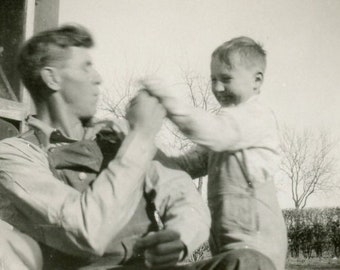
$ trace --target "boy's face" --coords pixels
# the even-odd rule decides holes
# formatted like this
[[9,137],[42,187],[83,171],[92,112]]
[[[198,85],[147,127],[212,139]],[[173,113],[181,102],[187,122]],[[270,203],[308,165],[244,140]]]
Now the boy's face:
[[101,82],[101,78],[98,73],[94,68],[92,64],[92,60],[89,53],[89,49],[80,47],[70,47],[70,52],[68,58],[64,62],[64,66],[60,68],[61,84],[60,92],[71,113],[79,119],[87,119],[92,117],[96,111],[96,107],[99,95],[99,90],[98,86]]
[[222,107],[228,107],[233,105],[237,105],[248,100],[252,96],[259,93],[259,89],[262,82],[262,73],[258,72],[254,69],[250,67],[246,67],[240,63],[240,59],[237,55],[233,57],[233,54],[230,58],[231,66],[219,60],[218,57],[213,57],[211,63],[211,74],[212,90],[216,98]]

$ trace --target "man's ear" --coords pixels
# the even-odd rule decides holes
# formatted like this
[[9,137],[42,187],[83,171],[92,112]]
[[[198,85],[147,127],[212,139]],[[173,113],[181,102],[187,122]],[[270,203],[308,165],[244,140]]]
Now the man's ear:
[[56,68],[52,67],[45,67],[40,70],[40,74],[42,79],[48,87],[52,90],[57,91],[61,89],[61,77],[58,70]]
[[254,91],[259,91],[262,85],[264,77],[262,72],[258,72],[255,74],[254,83]]

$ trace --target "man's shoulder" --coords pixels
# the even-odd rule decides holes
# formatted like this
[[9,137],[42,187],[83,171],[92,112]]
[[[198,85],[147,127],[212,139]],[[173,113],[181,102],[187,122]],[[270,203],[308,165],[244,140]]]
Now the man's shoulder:
[[28,157],[42,159],[45,155],[43,151],[32,134],[26,134],[23,138],[21,135],[14,137],[4,139],[0,141],[0,159],[18,159],[21,157],[27,158]]

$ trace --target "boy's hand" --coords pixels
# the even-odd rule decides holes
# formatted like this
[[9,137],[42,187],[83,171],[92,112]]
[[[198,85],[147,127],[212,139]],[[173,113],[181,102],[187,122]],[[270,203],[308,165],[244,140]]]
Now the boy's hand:
[[176,265],[182,258],[185,252],[185,244],[181,241],[179,233],[171,230],[166,229],[158,232],[153,232],[142,238],[137,241],[135,247],[136,250],[144,252],[146,266],[155,269],[169,269],[169,267]]
[[140,79],[140,83],[145,90],[151,95],[156,97],[162,100],[162,99],[170,97],[172,97],[172,92],[168,83],[167,83],[163,80],[157,77],[147,77],[141,80]]
[[183,98],[179,91],[174,87],[172,87],[167,83],[165,81],[155,77],[149,77],[140,81],[142,88],[146,91],[151,95],[158,98],[165,108],[169,114],[177,114],[177,112],[182,109],[181,108],[183,102]]

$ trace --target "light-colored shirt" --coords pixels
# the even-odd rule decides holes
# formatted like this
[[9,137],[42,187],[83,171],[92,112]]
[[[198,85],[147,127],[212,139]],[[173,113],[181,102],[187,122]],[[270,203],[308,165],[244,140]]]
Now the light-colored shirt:
[[[31,125],[38,133],[44,143],[40,147],[21,138],[9,138],[0,142],[0,182],[1,204],[7,204],[7,213],[2,213],[2,218],[12,224],[19,225],[20,229],[37,240],[70,254],[86,256],[91,255],[101,256],[106,253],[117,235],[130,219],[143,195],[144,185],[157,191],[156,206],[164,217],[165,228],[174,230],[180,233],[180,237],[190,253],[208,238],[210,223],[209,213],[200,196],[193,185],[189,176],[179,170],[166,168],[157,161],[152,161],[155,152],[152,145],[147,143],[137,134],[124,140],[116,156],[100,174],[94,182],[83,192],[78,191],[55,178],[50,170],[46,152],[51,146],[48,139],[53,129],[38,120],[32,120]],[[87,128],[85,136],[89,138],[98,131],[98,126]]]
[[262,102],[259,95],[251,97],[248,101],[237,106],[222,108],[216,115],[197,108],[192,107],[180,108],[177,114],[173,110],[171,118],[185,135],[199,146],[191,148],[188,153],[176,161],[193,176],[197,177],[207,174],[208,168],[207,169],[208,151],[225,152],[225,151],[239,155],[238,151],[242,150],[245,154],[248,171],[252,177],[254,181],[262,182],[268,180],[272,180],[279,170],[280,159],[279,150],[279,142],[277,122],[274,114],[271,109]]
[[284,269],[287,246],[287,238],[285,225],[280,207],[277,201],[274,180],[278,175],[280,162],[278,129],[275,117],[271,109],[262,102],[259,96],[254,96],[245,102],[233,107],[223,108],[215,115],[197,108],[178,106],[178,111],[173,107],[170,116],[187,137],[199,145],[190,150],[187,154],[172,159],[193,177],[199,177],[208,174],[208,202],[212,217],[212,245],[217,253],[236,248],[253,248],[268,256],[279,270]]

